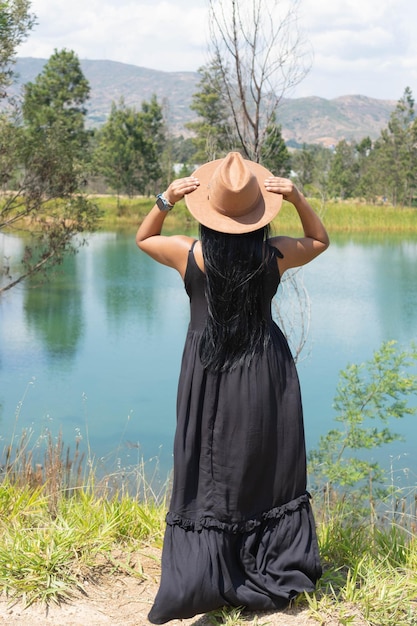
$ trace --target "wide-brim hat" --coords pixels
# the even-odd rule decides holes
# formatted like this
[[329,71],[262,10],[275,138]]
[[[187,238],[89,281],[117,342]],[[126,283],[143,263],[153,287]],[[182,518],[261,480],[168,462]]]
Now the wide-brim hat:
[[237,152],[230,152],[226,157],[209,162],[198,168],[192,175],[199,179],[200,184],[195,190],[184,197],[188,209],[195,219],[203,225],[220,232],[234,234],[247,233],[263,227],[272,221],[278,213],[282,204],[282,195],[266,191],[264,183],[266,179],[272,176],[271,172],[261,165],[245,159]]

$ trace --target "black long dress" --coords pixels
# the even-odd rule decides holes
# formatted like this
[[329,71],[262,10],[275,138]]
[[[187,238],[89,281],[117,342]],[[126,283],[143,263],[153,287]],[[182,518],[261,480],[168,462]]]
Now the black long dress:
[[306,459],[301,395],[295,365],[286,340],[271,316],[271,302],[280,282],[276,258],[272,258],[264,280],[265,314],[271,326],[271,340],[267,349],[248,366],[238,367],[230,372],[217,374],[207,372],[199,361],[199,343],[207,313],[204,289],[205,275],[198,266],[191,248],[184,281],[190,300],[191,318],[184,349],[177,397],[177,423],[174,447],[174,471],[173,488],[164,540],[160,588],[148,617],[153,624],[162,624],[172,619],[184,619],[225,606],[244,606],[252,610],[282,609],[300,592],[313,590],[321,572],[314,521],[306,488]]

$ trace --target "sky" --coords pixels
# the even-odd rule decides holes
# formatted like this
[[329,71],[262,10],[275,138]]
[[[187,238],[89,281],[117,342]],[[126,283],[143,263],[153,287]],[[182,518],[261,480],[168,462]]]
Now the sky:
[[[31,6],[38,22],[27,40],[17,51],[18,56],[47,58],[57,49],[67,48],[74,51],[80,59],[118,61],[152,69],[167,71],[196,71],[208,61],[207,0],[32,0]],[[417,3],[413,0],[299,0],[298,21],[312,58],[311,69],[301,83],[286,95],[290,97],[317,96],[330,99],[345,95],[363,95],[374,98],[398,101],[408,86],[417,100]],[[240,0],[241,4],[252,0]]]

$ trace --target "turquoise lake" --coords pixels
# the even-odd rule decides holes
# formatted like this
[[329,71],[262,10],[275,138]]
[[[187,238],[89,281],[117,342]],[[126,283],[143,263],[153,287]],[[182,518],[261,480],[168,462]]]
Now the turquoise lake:
[[[128,471],[141,460],[165,474],[171,469],[177,380],[188,319],[188,301],[181,279],[175,272],[152,261],[136,248],[133,232],[115,231],[92,234],[87,244],[46,282],[31,280],[3,295],[0,300],[0,450],[11,441],[17,441],[24,429],[29,433],[32,448],[38,447],[49,433],[56,438],[61,431],[65,444],[74,449],[76,439],[97,465],[107,472]],[[332,403],[340,371],[350,363],[360,363],[371,358],[384,340],[396,340],[402,348],[417,340],[417,237],[391,237],[370,238],[358,237],[334,237],[328,251],[302,270],[299,277],[311,311],[303,316],[309,327],[307,342],[298,362],[303,397],[306,437],[308,450],[316,445],[320,436],[334,426]],[[417,417],[412,416],[389,425],[406,439],[377,451],[377,460],[394,471],[403,480],[415,480],[417,473]],[[285,311],[288,325],[298,322],[299,312],[291,301],[291,290],[285,285],[278,293],[276,305]],[[13,256],[23,244],[19,237],[0,235],[0,255]]]

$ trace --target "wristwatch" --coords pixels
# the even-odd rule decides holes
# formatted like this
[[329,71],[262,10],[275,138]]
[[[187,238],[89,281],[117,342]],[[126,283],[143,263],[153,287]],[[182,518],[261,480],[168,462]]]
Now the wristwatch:
[[175,205],[171,205],[167,200],[163,194],[163,193],[157,195],[156,200],[156,204],[161,211],[170,211],[173,207]]

